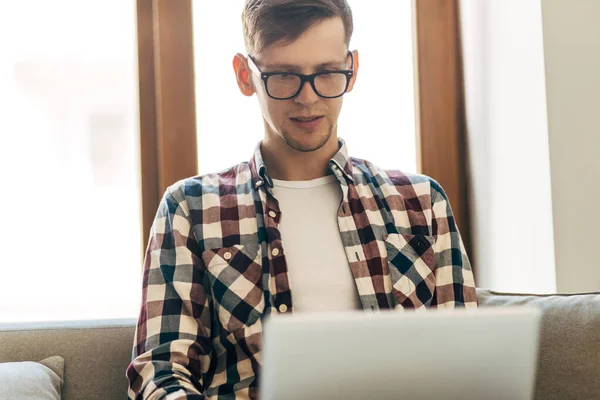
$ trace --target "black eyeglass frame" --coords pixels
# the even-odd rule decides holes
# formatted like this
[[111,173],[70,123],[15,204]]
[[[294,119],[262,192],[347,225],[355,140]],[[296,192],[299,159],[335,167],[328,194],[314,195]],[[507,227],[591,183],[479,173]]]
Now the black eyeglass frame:
[[[351,59],[351,70],[339,70],[321,71],[308,75],[292,72],[281,71],[263,72],[260,69],[257,65],[256,62],[252,56],[248,55],[249,65],[250,69],[259,74],[264,84],[265,90],[268,96],[276,100],[288,100],[297,96],[302,90],[306,82],[310,83],[312,88],[317,95],[322,98],[331,99],[342,97],[347,92],[351,79],[354,75],[354,59],[352,51],[347,51]],[[276,75],[280,75],[283,74],[299,77],[301,81],[300,82],[299,89],[291,96],[283,98],[273,96],[269,93],[268,84],[267,84],[269,77]],[[340,73],[346,75],[346,85],[342,93],[336,96],[324,96],[320,94],[315,85],[315,79],[319,76],[332,73]]]

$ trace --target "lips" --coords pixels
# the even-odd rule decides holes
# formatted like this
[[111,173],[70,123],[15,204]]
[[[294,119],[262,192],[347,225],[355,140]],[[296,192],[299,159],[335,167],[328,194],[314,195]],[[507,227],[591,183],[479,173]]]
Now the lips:
[[325,116],[308,116],[306,117],[294,117],[290,119],[294,125],[301,129],[305,131],[313,131],[318,128]]
[[300,122],[310,122],[323,117],[321,116],[310,116],[308,117],[293,117],[290,119]]

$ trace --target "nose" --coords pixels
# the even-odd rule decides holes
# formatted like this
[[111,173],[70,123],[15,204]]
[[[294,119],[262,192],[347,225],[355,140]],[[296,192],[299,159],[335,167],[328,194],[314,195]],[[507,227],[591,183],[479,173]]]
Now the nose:
[[309,82],[305,82],[300,92],[294,99],[295,102],[300,104],[309,106],[313,104],[319,100],[319,96],[318,96]]

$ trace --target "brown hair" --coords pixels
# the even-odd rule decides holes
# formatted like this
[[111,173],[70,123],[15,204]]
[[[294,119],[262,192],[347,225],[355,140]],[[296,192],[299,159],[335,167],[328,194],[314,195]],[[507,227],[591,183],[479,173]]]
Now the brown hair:
[[336,17],[341,17],[345,26],[346,43],[348,47],[353,31],[353,21],[351,8],[346,0],[246,0],[245,6],[242,16],[244,38],[247,51],[251,54],[256,54],[265,48],[277,42],[290,43],[298,39],[304,32],[317,23],[323,20]]

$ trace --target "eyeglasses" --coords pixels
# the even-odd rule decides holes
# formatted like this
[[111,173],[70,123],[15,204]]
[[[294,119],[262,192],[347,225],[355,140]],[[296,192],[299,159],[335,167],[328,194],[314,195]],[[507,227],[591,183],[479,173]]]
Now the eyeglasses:
[[295,97],[300,93],[306,82],[310,83],[312,88],[318,96],[329,99],[341,97],[347,91],[349,84],[354,72],[354,61],[352,52],[347,52],[351,59],[351,70],[341,70],[323,71],[308,75],[291,72],[261,72],[252,56],[248,56],[250,69],[259,75],[263,81],[268,96],[277,100],[287,100]]

